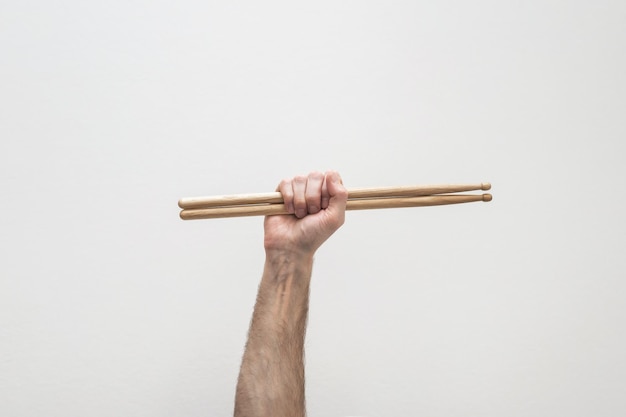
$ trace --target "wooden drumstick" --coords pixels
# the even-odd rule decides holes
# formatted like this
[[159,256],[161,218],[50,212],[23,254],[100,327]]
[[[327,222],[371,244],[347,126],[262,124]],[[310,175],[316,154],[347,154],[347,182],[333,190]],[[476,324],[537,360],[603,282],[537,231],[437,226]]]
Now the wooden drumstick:
[[[357,199],[365,199],[395,197],[412,197],[433,195],[480,190],[486,191],[492,187],[489,183],[482,183],[478,184],[462,184],[440,185],[414,186],[387,187],[365,188],[348,189],[348,200]],[[283,198],[279,191],[269,193],[239,194],[204,197],[183,198],[179,200],[178,204],[181,209],[194,209],[214,207],[221,207],[260,204],[276,204],[283,203]]]
[[[346,210],[354,210],[411,207],[417,207],[441,205],[456,204],[481,201],[488,202],[492,200],[492,194],[486,194],[465,195],[461,194],[444,194],[442,195],[434,195],[411,197],[400,197],[357,199],[347,200]],[[205,219],[234,217],[275,215],[288,214],[288,213],[283,203],[273,203],[271,204],[256,204],[222,207],[217,207],[197,209],[183,209],[180,213],[180,217],[184,220]]]

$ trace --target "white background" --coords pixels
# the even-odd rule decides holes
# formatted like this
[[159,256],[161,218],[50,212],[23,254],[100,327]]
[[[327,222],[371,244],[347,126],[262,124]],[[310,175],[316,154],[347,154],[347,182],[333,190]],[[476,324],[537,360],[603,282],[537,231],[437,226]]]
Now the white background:
[[280,179],[313,170],[337,169],[348,187],[492,181],[494,202],[444,207],[348,212],[346,223],[318,253],[314,270],[307,342],[307,402],[310,416],[620,416],[626,414],[626,199],[624,191],[626,144],[626,3],[621,1],[319,2],[307,6],[291,2],[131,1],[2,1],[0,8],[0,407],[1,416],[231,416],[237,375],[263,261],[262,217],[184,222],[178,218],[177,199],[190,196],[273,191]]

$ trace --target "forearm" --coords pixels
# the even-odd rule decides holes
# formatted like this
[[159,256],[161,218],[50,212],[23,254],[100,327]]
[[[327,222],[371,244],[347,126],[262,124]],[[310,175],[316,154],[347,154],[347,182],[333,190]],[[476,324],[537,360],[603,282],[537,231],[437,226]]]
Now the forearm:
[[304,371],[303,352],[308,310],[309,288],[313,261],[312,256],[271,252],[267,253],[263,276],[259,287],[258,294],[239,377],[235,403],[235,416],[283,416],[296,417],[305,415],[304,392]]

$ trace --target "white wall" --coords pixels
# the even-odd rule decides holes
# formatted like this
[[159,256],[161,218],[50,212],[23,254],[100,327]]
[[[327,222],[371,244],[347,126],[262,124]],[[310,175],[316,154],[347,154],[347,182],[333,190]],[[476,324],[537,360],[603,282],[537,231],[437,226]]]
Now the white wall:
[[305,6],[290,2],[126,1],[88,2],[71,0],[3,2],[0,8],[0,416],[230,416],[237,374],[263,260],[261,218],[184,222],[178,219],[177,199],[188,196],[272,191],[281,178],[318,169],[338,169],[348,187],[492,181],[494,200],[488,204],[348,213],[346,225],[317,253],[307,343],[307,391],[310,416],[617,416],[626,413],[626,289],[624,159],[626,152],[626,5],[623,1],[321,2]]

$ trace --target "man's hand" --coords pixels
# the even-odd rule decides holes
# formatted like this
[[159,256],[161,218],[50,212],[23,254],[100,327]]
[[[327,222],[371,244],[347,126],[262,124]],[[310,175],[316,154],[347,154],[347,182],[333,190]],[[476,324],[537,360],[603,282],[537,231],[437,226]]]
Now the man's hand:
[[306,176],[301,176],[282,181],[278,188],[290,214],[265,217],[265,238],[266,260],[238,381],[235,403],[235,417],[305,417],[304,374],[304,341],[308,311],[308,302],[313,256],[318,247],[343,224],[347,199],[347,193],[337,172],[318,173],[314,172]]
[[265,248],[267,253],[290,253],[312,257],[315,252],[344,222],[346,205],[348,194],[337,172],[330,171],[323,174],[315,171],[305,176],[298,176],[281,182],[277,190],[281,192],[286,207],[290,215],[267,216],[265,220]]

